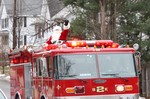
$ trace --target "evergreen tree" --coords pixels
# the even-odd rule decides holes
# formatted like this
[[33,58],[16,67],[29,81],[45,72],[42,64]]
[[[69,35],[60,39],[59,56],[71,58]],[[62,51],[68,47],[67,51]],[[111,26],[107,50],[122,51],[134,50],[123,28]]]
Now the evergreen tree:
[[[140,49],[142,56],[142,63],[146,63],[150,62],[150,40],[149,42],[150,34],[150,4],[149,0],[105,0],[105,3],[104,0],[64,0],[65,5],[71,5],[75,8],[78,8],[77,12],[76,10],[77,19],[73,21],[72,26],[72,32],[76,34],[77,35],[85,37],[92,39],[94,39],[93,38],[95,34],[96,39],[103,39],[101,38],[116,40],[120,43],[123,44],[128,44],[131,46],[135,43],[141,44],[140,45]],[[101,33],[102,30],[101,21],[99,21],[99,12],[102,11],[101,8],[102,4],[101,3],[105,4],[105,18],[103,19],[105,22],[104,31],[106,31],[105,33]],[[101,15],[100,18],[101,20]]]

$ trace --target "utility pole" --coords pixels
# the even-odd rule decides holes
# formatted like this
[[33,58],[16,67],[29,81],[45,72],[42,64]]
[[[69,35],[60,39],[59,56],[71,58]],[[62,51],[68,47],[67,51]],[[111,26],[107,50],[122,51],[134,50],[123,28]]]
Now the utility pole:
[[16,31],[17,21],[16,8],[16,0],[14,0],[14,4],[13,15],[13,49],[15,49],[17,45],[17,36]]
[[18,48],[20,48],[20,47],[21,43],[20,45],[21,33],[21,29],[23,24],[22,20],[23,22],[22,11],[22,0],[18,0],[17,3],[17,31],[18,29],[17,34],[18,41],[17,45],[18,43]]

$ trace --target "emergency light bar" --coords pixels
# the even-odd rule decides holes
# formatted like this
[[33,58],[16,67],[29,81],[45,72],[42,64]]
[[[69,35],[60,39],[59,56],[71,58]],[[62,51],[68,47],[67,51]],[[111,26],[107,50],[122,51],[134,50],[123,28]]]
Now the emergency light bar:
[[80,47],[93,46],[105,48],[109,47],[112,48],[116,48],[120,45],[116,43],[115,42],[114,44],[112,40],[92,40],[90,41],[86,40],[88,41],[84,40],[80,40],[78,41],[67,41],[66,44],[68,47]]
[[43,46],[45,50],[50,50],[58,48],[60,48],[60,45],[62,48],[64,44],[65,46],[66,47],[70,47],[74,48],[79,47],[88,47],[86,48],[91,47],[97,48],[95,47],[102,48],[118,48],[119,46],[119,44],[117,43],[115,43],[111,40],[77,40],[75,41],[67,41],[62,44],[62,47],[61,45],[51,44],[44,44],[44,46]]

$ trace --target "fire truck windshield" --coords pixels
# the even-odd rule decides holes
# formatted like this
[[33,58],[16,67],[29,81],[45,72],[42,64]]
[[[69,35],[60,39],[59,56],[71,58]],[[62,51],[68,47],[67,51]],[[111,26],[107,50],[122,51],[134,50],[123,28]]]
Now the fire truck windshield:
[[60,79],[69,79],[82,78],[80,79],[85,78],[97,78],[98,76],[96,61],[96,55],[94,54],[67,54],[69,55],[64,54],[66,55],[61,55],[57,56],[56,61],[57,59],[57,64],[56,68],[57,68],[55,72],[55,78]]
[[112,54],[111,53],[107,54],[100,54],[98,55],[98,59],[100,75],[101,78],[112,77],[135,77],[136,75],[136,71],[134,63],[134,59],[133,54],[117,53]]
[[108,78],[125,77],[135,77],[136,75],[136,73],[134,63],[133,55],[132,54],[114,53],[116,54],[106,53],[108,54],[101,53],[103,54],[97,53],[99,54],[67,54],[59,55],[55,57],[55,78],[58,79],[81,79],[96,78],[100,77],[101,78]]

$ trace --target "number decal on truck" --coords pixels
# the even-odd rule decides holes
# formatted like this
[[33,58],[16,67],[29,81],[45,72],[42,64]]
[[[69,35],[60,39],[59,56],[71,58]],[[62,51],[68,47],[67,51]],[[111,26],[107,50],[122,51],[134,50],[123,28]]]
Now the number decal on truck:
[[106,89],[102,86],[97,86],[96,88],[96,92],[104,92],[105,90]]
[[92,88],[92,91],[101,92],[109,91],[107,90],[109,89],[103,86],[97,86],[96,88]]

